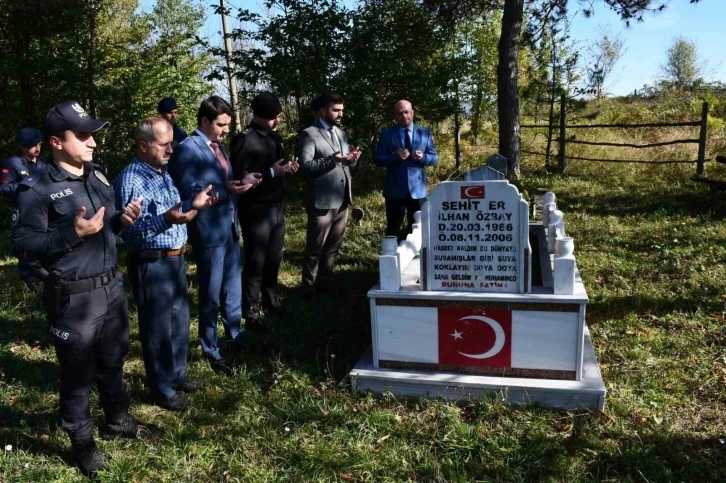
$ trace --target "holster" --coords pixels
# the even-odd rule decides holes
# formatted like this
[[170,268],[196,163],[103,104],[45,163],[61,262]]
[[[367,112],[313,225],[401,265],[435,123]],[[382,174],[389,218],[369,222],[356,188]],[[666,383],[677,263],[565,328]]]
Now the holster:
[[56,319],[62,307],[62,294],[60,272],[54,271],[49,273],[45,280],[44,293],[44,302],[47,314],[50,319]]

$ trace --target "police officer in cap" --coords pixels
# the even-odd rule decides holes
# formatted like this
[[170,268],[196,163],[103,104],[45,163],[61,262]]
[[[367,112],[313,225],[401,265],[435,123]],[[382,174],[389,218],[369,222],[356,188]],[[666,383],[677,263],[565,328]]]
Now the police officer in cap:
[[231,145],[233,171],[240,180],[249,173],[262,173],[262,183],[238,196],[238,212],[243,235],[244,258],[242,280],[242,306],[246,331],[270,332],[260,323],[260,294],[267,311],[279,314],[285,313],[278,295],[278,275],[281,262],[285,230],[285,219],[283,202],[286,186],[286,176],[295,173],[299,167],[297,159],[287,162],[281,136],[277,131],[282,107],[276,95],[263,91],[252,100],[253,119],[246,128],[232,140]]
[[123,365],[128,352],[129,331],[127,298],[124,289],[122,275],[118,268],[115,234],[133,223],[141,214],[141,197],[129,203],[120,211],[115,209],[114,190],[99,167],[91,163],[96,144],[92,135],[109,123],[91,118],[77,102],[69,101],[53,107],[46,116],[44,129],[54,157],[43,174],[27,178],[20,185],[13,217],[12,242],[13,251],[20,259],[39,259],[49,274],[45,284],[45,303],[50,336],[54,344],[60,368],[60,414],[62,427],[70,436],[74,459],[82,471],[88,473],[101,469],[106,461],[93,439],[93,420],[90,415],[89,393],[96,382],[105,417],[102,433],[108,437],[136,437],[142,427],[128,412],[129,402],[123,379]]
[[161,117],[162,117],[171,123],[173,131],[173,141],[175,146],[176,146],[189,136],[184,129],[177,124],[178,120],[178,107],[175,99],[171,97],[168,97],[161,100],[158,105],[157,109]]
[[[47,168],[46,160],[40,155],[42,136],[39,130],[29,127],[25,127],[19,131],[17,139],[20,147],[19,153],[9,158],[2,167],[0,175],[0,197],[14,201],[19,184],[29,177],[38,175]],[[39,288],[36,272],[39,267],[38,261],[32,260],[24,260],[20,259],[18,264],[19,274],[31,292],[37,292]]]

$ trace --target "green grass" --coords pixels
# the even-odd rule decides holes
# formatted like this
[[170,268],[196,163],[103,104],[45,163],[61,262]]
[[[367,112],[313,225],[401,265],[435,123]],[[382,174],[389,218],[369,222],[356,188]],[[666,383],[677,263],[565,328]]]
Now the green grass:
[[[143,440],[99,441],[101,447],[111,458],[111,467],[97,477],[101,481],[235,482],[288,481],[453,481],[614,481],[726,481],[726,446],[716,439],[726,434],[726,312],[726,250],[725,203],[710,204],[707,190],[688,181],[692,168],[585,164],[573,165],[567,176],[545,174],[538,159],[524,159],[522,188],[532,194],[539,186],[555,191],[570,234],[575,237],[577,261],[591,299],[586,315],[609,394],[605,412],[560,412],[537,406],[514,409],[492,398],[456,404],[435,400],[411,401],[351,393],[347,374],[370,341],[369,307],[366,292],[377,281],[377,254],[384,223],[381,171],[368,167],[356,180],[357,203],[368,213],[360,227],[350,222],[336,276],[338,294],[319,304],[305,303],[299,290],[305,218],[299,203],[301,186],[297,183],[288,203],[288,231],[281,279],[285,304],[294,310],[292,317],[269,320],[284,342],[281,352],[240,356],[236,374],[229,379],[213,374],[201,356],[194,317],[189,365],[190,377],[206,382],[206,390],[192,396],[193,409],[181,414],[170,413],[150,404],[140,352],[135,314],[132,319],[132,347],[125,371],[132,398],[132,411],[139,419],[159,425],[160,431]],[[4,231],[1,238],[0,282],[0,443],[14,447],[0,457],[0,481],[84,481],[70,463],[69,441],[56,424],[58,399],[55,356],[44,333],[45,323],[39,302],[23,293]],[[450,155],[445,155],[431,178],[445,180],[453,171]],[[189,266],[194,312],[196,318],[196,283],[194,265]],[[476,166],[483,154],[468,156],[467,166]],[[93,394],[94,416],[102,417]]]

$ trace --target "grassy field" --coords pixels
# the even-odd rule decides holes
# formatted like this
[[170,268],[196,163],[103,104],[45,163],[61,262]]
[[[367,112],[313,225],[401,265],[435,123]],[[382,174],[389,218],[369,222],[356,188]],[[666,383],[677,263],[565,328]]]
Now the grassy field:
[[[347,374],[370,341],[369,307],[366,292],[377,281],[377,255],[384,224],[381,171],[368,167],[356,181],[357,202],[368,214],[360,226],[350,222],[338,268],[336,293],[319,304],[304,301],[299,289],[305,222],[298,183],[288,202],[288,229],[283,270],[284,303],[295,312],[290,318],[269,320],[281,336],[282,351],[240,355],[234,377],[217,377],[203,360],[194,328],[189,363],[190,377],[206,381],[206,390],[192,396],[193,408],[182,414],[167,412],[149,403],[135,316],[131,319],[133,346],[125,369],[135,417],[158,425],[161,430],[143,440],[98,441],[111,460],[110,468],[97,476],[103,482],[415,481],[562,481],[714,482],[726,480],[726,444],[718,440],[726,435],[726,248],[725,203],[710,204],[707,189],[688,181],[694,167],[573,164],[567,176],[544,174],[541,159],[524,159],[521,185],[529,194],[541,187],[555,191],[570,234],[575,237],[577,261],[590,297],[587,318],[608,391],[605,412],[560,412],[536,406],[513,409],[494,397],[457,405],[435,400],[411,401],[351,393]],[[45,324],[39,301],[24,293],[8,248],[8,230],[0,234],[0,444],[13,446],[0,456],[0,482],[79,481],[85,480],[70,463],[70,444],[56,424],[58,399],[55,355],[45,335]],[[449,154],[433,171],[432,179],[447,179],[454,170]],[[476,166],[484,155],[467,148],[467,166]],[[194,265],[188,266],[195,303],[196,285]],[[102,418],[94,393],[94,415]]]

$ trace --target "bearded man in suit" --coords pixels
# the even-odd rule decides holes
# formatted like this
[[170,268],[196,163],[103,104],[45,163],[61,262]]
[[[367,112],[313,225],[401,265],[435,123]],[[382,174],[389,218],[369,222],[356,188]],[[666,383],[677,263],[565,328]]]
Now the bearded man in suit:
[[[386,168],[386,179],[383,193],[385,200],[387,224],[385,235],[390,236],[398,236],[399,240],[404,239],[411,229],[414,221],[413,216],[427,197],[427,187],[425,167],[436,165],[439,159],[430,131],[413,123],[414,111],[410,102],[406,100],[399,100],[394,107],[394,117],[398,126],[388,128],[382,131],[374,160],[375,164]],[[401,232],[401,225],[405,215],[408,223],[407,230]]]
[[304,202],[308,217],[302,281],[303,290],[308,293],[324,293],[330,291],[330,284],[336,258],[343,240],[348,214],[348,208],[352,202],[352,181],[350,168],[356,164],[361,154],[360,149],[349,144],[347,134],[339,128],[344,109],[344,99],[339,94],[327,94],[322,96],[320,104],[320,116],[313,125],[302,131],[298,144],[298,153],[300,168],[307,178]]

